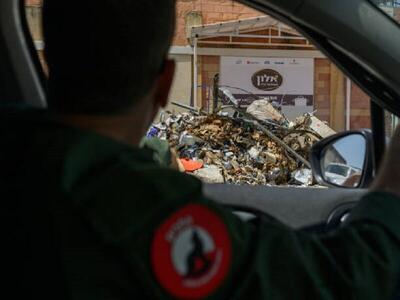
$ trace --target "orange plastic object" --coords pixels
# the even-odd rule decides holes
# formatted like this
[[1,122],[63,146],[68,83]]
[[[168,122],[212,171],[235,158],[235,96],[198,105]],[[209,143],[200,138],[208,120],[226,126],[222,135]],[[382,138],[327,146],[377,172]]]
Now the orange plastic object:
[[180,159],[181,162],[186,172],[192,172],[197,170],[203,168],[203,163],[197,161],[186,159]]

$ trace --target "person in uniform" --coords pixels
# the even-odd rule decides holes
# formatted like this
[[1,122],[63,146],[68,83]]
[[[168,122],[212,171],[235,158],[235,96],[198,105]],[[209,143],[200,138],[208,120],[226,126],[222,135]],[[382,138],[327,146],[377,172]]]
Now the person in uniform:
[[[20,259],[18,267],[28,280],[32,293],[52,288],[38,273],[52,257],[62,266],[63,290],[70,299],[392,299],[399,279],[400,255],[400,172],[385,167],[370,193],[364,197],[343,226],[324,234],[292,230],[266,214],[254,222],[244,222],[203,194],[201,181],[160,165],[149,151],[139,148],[139,144],[159,108],[165,106],[174,75],[175,64],[167,57],[174,31],[175,7],[174,0],[80,0],[72,9],[59,0],[44,0],[44,17],[45,53],[49,69],[48,92],[48,109],[41,111],[26,110],[9,113],[0,119],[1,147],[1,182],[13,204],[14,222],[8,228],[22,228],[12,244]],[[385,166],[399,166],[400,132],[397,132]],[[53,251],[45,252],[43,246],[50,236],[56,239]],[[48,237],[40,233],[51,227]],[[49,216],[51,223],[40,223]],[[33,255],[26,255],[27,244]],[[25,244],[23,237],[35,242]]]

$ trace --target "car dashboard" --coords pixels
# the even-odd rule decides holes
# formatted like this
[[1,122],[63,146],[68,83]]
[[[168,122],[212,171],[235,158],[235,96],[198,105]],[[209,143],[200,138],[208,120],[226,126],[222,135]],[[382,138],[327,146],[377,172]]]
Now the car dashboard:
[[203,187],[206,196],[225,206],[232,207],[234,211],[239,212],[240,216],[244,218],[250,218],[249,212],[256,211],[267,214],[277,219],[286,225],[296,229],[308,227],[318,224],[326,224],[330,226],[344,221],[353,208],[367,191],[360,189],[311,188],[293,187],[246,186],[242,186],[221,184],[208,184]]

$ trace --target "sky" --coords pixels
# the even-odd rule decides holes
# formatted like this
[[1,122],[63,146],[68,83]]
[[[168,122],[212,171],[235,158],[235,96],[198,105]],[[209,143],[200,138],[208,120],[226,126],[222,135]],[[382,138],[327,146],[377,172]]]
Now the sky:
[[333,145],[336,150],[347,160],[347,164],[354,167],[361,169],[363,168],[366,150],[366,143],[365,139],[362,135],[358,134],[354,134],[341,139]]

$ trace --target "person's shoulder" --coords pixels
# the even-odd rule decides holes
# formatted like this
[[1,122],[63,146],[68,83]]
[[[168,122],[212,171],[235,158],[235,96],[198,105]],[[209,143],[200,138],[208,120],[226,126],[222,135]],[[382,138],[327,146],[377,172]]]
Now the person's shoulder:
[[132,161],[131,159],[125,158],[107,166],[100,166],[91,174],[85,174],[67,193],[74,205],[87,214],[93,223],[106,239],[114,240],[133,232],[139,232],[145,228],[150,228],[160,220],[170,213],[189,203],[203,201],[202,186],[201,182],[194,177],[161,167],[153,163]]
[[135,180],[131,184],[141,190],[143,194],[157,193],[157,198],[161,198],[168,200],[178,199],[183,197],[202,193],[202,182],[193,176],[173,170],[169,168],[161,166],[157,163],[151,162],[139,162],[132,159],[125,159],[127,158],[121,160],[121,164],[119,167],[122,176],[130,180]]
[[202,196],[202,183],[195,177],[161,166],[152,160],[150,156],[144,151],[137,149],[131,149],[131,151],[123,151],[119,154],[115,156],[103,157],[89,163],[87,167],[79,166],[79,173],[75,170],[72,176],[65,176],[65,192],[71,195],[75,202],[80,203],[86,203],[104,201],[104,203],[110,202],[110,205],[116,205],[117,202],[137,205],[147,209],[154,208],[159,206],[170,205],[187,202]]

